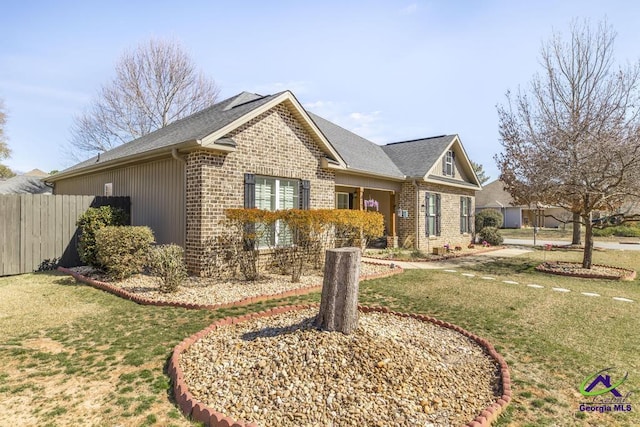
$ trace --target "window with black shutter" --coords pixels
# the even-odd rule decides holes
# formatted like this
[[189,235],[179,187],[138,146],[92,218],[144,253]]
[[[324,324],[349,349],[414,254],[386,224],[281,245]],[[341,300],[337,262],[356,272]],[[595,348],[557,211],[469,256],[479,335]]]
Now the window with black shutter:
[[426,193],[425,199],[426,227],[426,236],[441,236],[441,198],[440,194]]

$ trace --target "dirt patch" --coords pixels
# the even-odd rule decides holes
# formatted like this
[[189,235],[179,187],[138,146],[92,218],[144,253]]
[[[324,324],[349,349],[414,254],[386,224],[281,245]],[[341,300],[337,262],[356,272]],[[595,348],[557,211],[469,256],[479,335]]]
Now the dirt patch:
[[621,280],[633,280],[636,276],[636,271],[617,267],[602,265],[592,265],[592,268],[588,269],[582,267],[583,264],[571,262],[557,261],[555,262],[545,262],[537,266],[536,270],[541,272],[565,276],[585,278]]
[[65,347],[60,343],[49,338],[39,338],[26,340],[22,343],[23,347],[30,349],[54,354],[58,354],[64,351]]

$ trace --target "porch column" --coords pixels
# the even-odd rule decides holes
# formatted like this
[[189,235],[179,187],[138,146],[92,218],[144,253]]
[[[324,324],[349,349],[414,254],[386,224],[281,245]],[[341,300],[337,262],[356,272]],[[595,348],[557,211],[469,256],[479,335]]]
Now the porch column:
[[390,216],[390,228],[389,232],[391,237],[395,237],[396,235],[396,216],[395,199],[395,195],[392,191],[389,196]]
[[396,235],[396,214],[395,197],[395,193],[391,192],[389,195],[389,208],[390,212],[389,219],[389,231],[390,235],[387,238],[387,247],[394,248],[398,247],[398,239]]
[[362,187],[358,187],[358,206],[357,210],[364,210],[364,188]]

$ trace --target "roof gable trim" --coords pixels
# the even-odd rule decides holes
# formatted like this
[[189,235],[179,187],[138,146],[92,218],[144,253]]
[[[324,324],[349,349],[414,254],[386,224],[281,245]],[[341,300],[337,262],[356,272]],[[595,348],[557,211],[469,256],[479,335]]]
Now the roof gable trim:
[[284,102],[288,103],[290,108],[292,108],[310,131],[312,135],[327,154],[337,161],[340,168],[346,168],[346,163],[338,153],[313,121],[299,103],[293,94],[289,91],[285,91],[268,102],[250,111],[229,124],[197,141],[201,145],[208,148],[221,147],[217,142],[225,137],[226,135],[276,106]]

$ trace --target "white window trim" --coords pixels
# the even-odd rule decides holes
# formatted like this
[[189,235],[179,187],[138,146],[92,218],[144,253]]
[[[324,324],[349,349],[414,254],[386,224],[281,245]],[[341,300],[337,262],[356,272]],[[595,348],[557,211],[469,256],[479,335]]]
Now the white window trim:
[[[349,193],[347,192],[336,192],[335,195],[335,208],[338,209],[349,209]],[[340,208],[338,202],[338,197],[339,195],[343,195],[346,196],[347,200],[347,207],[345,208]]]
[[446,176],[453,177],[454,175],[454,167],[453,152],[452,150],[448,150],[445,155],[445,168],[444,175]]
[[[299,195],[301,182],[300,180],[288,178],[275,177],[269,176],[256,176],[256,179],[273,180],[274,182],[274,204],[275,210],[279,210],[280,202],[281,199],[280,194],[280,184],[282,180],[296,182],[297,191]],[[280,221],[276,221],[274,231],[274,245],[275,247],[279,246],[279,234],[281,226]],[[260,249],[266,248],[268,246],[259,246]],[[300,197],[298,194],[298,198]]]

